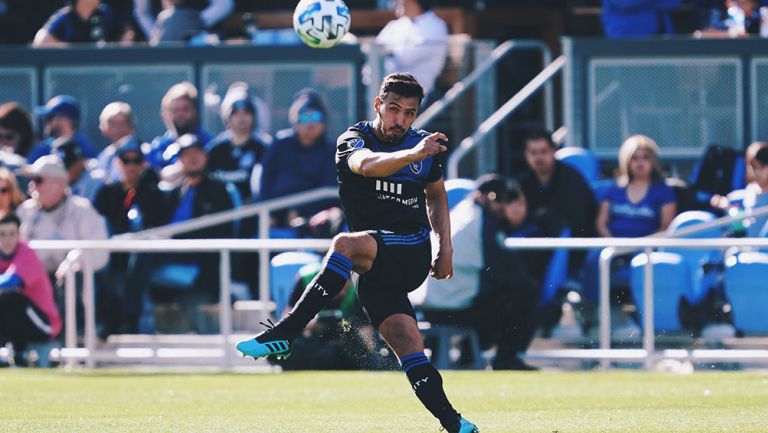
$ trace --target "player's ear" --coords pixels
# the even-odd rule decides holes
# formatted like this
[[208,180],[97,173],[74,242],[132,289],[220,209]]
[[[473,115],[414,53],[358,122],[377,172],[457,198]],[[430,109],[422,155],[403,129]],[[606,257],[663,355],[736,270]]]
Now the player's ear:
[[378,96],[376,96],[374,100],[374,108],[376,112],[377,113],[378,113],[382,102],[381,98]]

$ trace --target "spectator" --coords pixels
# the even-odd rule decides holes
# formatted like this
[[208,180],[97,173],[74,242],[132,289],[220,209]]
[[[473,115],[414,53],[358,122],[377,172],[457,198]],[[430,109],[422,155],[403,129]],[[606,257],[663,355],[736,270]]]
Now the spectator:
[[23,157],[26,156],[32,146],[34,139],[34,134],[33,125],[29,115],[17,102],[10,102],[0,105],[0,151],[12,153]]
[[190,133],[197,134],[200,141],[206,143],[211,140],[211,135],[199,127],[198,94],[197,90],[191,82],[182,82],[174,85],[167,91],[161,102],[161,114],[167,130],[163,135],[154,138],[145,154],[149,163],[153,168],[158,170],[176,161],[178,149],[172,146],[180,136]]
[[[761,207],[768,206],[768,147],[761,147],[756,153],[750,164],[753,177],[753,181],[748,185],[743,203],[745,209],[750,210]],[[747,236],[752,237],[764,237],[768,236],[768,217],[763,216],[755,219],[747,226]]]
[[75,141],[68,137],[60,137],[53,142],[52,147],[52,153],[61,159],[68,173],[68,180],[71,194],[86,198],[92,203],[98,191],[104,185],[104,173],[100,170],[95,170],[87,168],[85,159],[80,148]]
[[254,196],[258,195],[260,190],[261,164],[266,148],[271,142],[271,138],[265,134],[256,133],[256,107],[244,83],[236,83],[231,86],[222,103],[221,110],[221,118],[228,128],[206,145],[206,151],[209,156],[209,168],[212,178],[224,183],[231,183],[237,187],[243,202],[250,202]]
[[[572,237],[595,237],[596,202],[593,192],[580,173],[575,169],[555,159],[556,146],[547,131],[539,130],[530,132],[525,139],[525,158],[529,169],[520,178],[521,187],[527,201],[527,223],[538,226],[541,232],[556,233],[564,227],[568,227]],[[569,256],[569,269],[572,274],[583,265],[587,253],[580,251],[570,251]],[[544,269],[549,260],[549,255],[539,255],[541,262],[537,268]]]
[[447,41],[449,32],[447,24],[432,11],[433,0],[394,0],[396,20],[389,22],[376,37],[376,43],[385,46],[389,52],[384,65],[385,75],[397,72],[409,72],[414,75],[424,89],[427,100],[432,91],[436,80],[442,71],[446,60],[448,49]]
[[518,251],[505,248],[502,243],[506,235],[521,228],[526,216],[526,201],[519,186],[497,175],[485,175],[478,179],[476,192],[458,204],[451,214],[451,240],[454,247],[454,274],[452,279],[436,280],[428,278],[424,285],[425,297],[422,306],[426,319],[431,322],[457,324],[475,328],[485,349],[497,344],[497,354],[493,364],[494,369],[534,370],[521,359],[533,337],[535,329],[535,312],[539,297],[539,283],[529,271],[525,256]]
[[234,0],[214,0],[207,2],[196,0],[165,0],[163,9],[157,17],[151,31],[150,43],[154,45],[165,42],[187,41],[204,31],[211,30],[231,13],[234,8]]
[[15,212],[16,208],[23,202],[25,198],[19,188],[15,175],[8,169],[4,167],[0,167],[0,218],[4,217]]
[[[48,155],[40,158],[33,164],[24,168],[23,173],[32,179],[30,187],[32,197],[21,204],[16,212],[21,221],[21,235],[24,240],[96,240],[108,238],[104,220],[95,210],[87,199],[70,195],[67,190],[68,174],[61,159],[54,155]],[[39,255],[48,272],[53,274],[65,258],[67,251],[41,251]],[[94,270],[100,269],[106,265],[108,254],[103,251],[92,250],[85,253],[85,259],[89,261]]]
[[[261,198],[266,200],[317,188],[336,185],[336,170],[334,162],[335,147],[326,134],[326,122],[327,112],[318,94],[309,88],[298,93],[289,110],[289,117],[293,128],[277,132],[275,141],[265,155],[261,183]],[[334,205],[328,202],[310,204],[299,208],[289,209],[286,214],[276,215],[276,226],[284,226],[298,217],[306,218]]]
[[80,146],[83,154],[87,158],[93,158],[97,156],[96,148],[89,138],[78,130],[81,115],[79,103],[74,97],[67,95],[59,95],[50,99],[45,106],[41,107],[36,111],[44,121],[44,131],[46,138],[35,145],[27,156],[28,162],[33,163],[39,158],[51,153],[51,144],[57,137],[73,137]]
[[620,176],[615,185],[610,188],[600,206],[597,221],[597,230],[602,237],[642,237],[665,231],[676,214],[676,205],[674,192],[665,183],[658,158],[659,148],[653,140],[643,135],[636,135],[629,138],[623,143],[619,152],[619,164]]
[[110,7],[104,4],[99,0],[72,0],[71,6],[65,6],[57,11],[36,34],[33,43],[33,47],[58,47],[71,43],[97,43],[122,41],[129,42],[133,40],[134,34],[127,23],[120,19]]
[[[115,151],[115,165],[123,181],[106,184],[98,193],[93,205],[99,213],[105,217],[111,234],[116,235],[134,232],[163,225],[169,218],[163,193],[158,189],[158,178],[154,171],[146,168],[140,147],[136,141],[128,141]],[[143,298],[149,283],[149,277],[153,256],[144,254],[112,253],[108,268],[110,284],[118,298],[118,305],[111,305],[107,308],[117,309],[114,314],[120,318],[111,324],[117,326],[120,333],[139,333],[139,318],[142,312]]]
[[[207,171],[207,156],[204,150],[204,144],[196,134],[181,135],[175,144],[178,148],[179,161],[182,168],[183,178],[181,185],[171,192],[171,224],[213,213],[231,209],[233,205],[225,186],[219,182],[209,178]],[[199,265],[200,273],[195,284],[199,290],[206,292],[210,295],[210,301],[214,302],[218,301],[218,287],[219,279],[218,254],[212,253],[205,254],[185,255],[184,261],[193,261]],[[183,234],[182,238],[205,239],[228,238],[232,237],[232,224],[223,224]]]
[[133,136],[135,127],[131,105],[120,101],[107,104],[102,111],[99,117],[99,127],[103,136],[107,138],[110,142],[97,156],[94,168],[102,170],[105,174],[105,182],[110,183],[123,180],[120,177],[122,172],[117,166],[115,158],[116,152],[119,147],[129,141],[137,141]]
[[762,149],[768,147],[768,142],[761,141],[757,141],[750,144],[745,152],[746,178],[746,184],[749,185],[755,182],[755,178],[754,174],[753,163],[756,157],[758,152]]
[[[720,2],[719,7],[710,8],[703,11],[703,16],[701,30],[694,31],[694,36],[699,37],[742,37],[750,35],[759,35],[760,31],[761,19],[759,9],[761,5],[761,1],[751,0],[727,0],[724,2]],[[735,14],[741,14],[744,16],[737,22]],[[715,4],[710,6],[719,6]]]
[[674,29],[670,13],[681,6],[681,0],[632,0],[628,1],[616,0],[603,0],[602,20],[605,36],[612,39],[646,37],[662,34],[674,34]]
[[0,301],[0,348],[9,341],[14,345],[16,365],[26,365],[26,360],[22,355],[28,343],[50,341],[60,334],[62,323],[54,298],[52,286],[47,276],[45,268],[36,254],[26,243],[20,240],[19,231],[20,219],[12,213],[0,217]]

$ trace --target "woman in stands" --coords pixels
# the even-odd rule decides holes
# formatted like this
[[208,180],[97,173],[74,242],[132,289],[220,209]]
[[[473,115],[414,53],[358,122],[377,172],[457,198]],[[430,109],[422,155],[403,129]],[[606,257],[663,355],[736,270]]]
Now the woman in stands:
[[636,135],[629,138],[622,144],[619,154],[620,176],[601,202],[597,219],[597,230],[600,235],[606,237],[642,237],[666,230],[676,213],[677,208],[674,191],[665,184],[658,157],[659,149],[657,145],[651,138],[641,135]]
[[13,213],[18,205],[26,199],[18,187],[18,185],[16,178],[13,173],[4,167],[0,167],[0,218]]

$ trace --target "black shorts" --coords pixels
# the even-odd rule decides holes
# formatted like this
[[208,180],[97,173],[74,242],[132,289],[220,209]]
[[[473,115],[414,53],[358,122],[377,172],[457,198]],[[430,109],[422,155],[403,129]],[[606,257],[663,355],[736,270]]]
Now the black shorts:
[[403,234],[386,231],[366,231],[376,240],[378,249],[376,257],[370,270],[364,274],[360,275],[357,287],[359,301],[376,329],[388,317],[397,313],[403,313],[415,318],[415,313],[407,295],[421,285],[429,274],[432,260],[429,230],[422,228],[419,232]]

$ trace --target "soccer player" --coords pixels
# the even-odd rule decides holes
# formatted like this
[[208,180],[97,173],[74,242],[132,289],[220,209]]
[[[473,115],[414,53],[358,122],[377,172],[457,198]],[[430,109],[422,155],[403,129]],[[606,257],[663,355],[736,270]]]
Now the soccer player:
[[[341,291],[353,270],[359,275],[358,296],[371,321],[396,353],[417,397],[449,433],[476,433],[480,430],[455,410],[444,393],[441,376],[423,353],[424,347],[413,309],[406,294],[418,287],[430,275],[438,280],[452,276],[452,250],[448,207],[441,165],[432,157],[446,150],[444,134],[411,129],[424,94],[419,82],[410,74],[396,73],[384,78],[374,104],[376,120],[357,123],[340,136],[337,144],[336,159],[341,201],[351,232],[337,235],[325,259],[322,270],[308,286],[294,309],[277,324],[254,338],[238,343],[237,348],[246,357],[289,356],[292,341],[324,305]],[[430,226],[437,236],[439,248],[433,262],[429,236]]]

